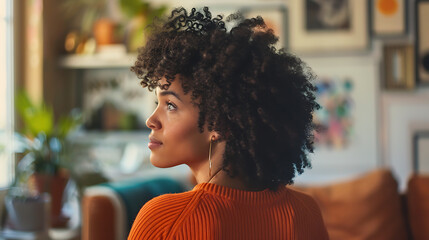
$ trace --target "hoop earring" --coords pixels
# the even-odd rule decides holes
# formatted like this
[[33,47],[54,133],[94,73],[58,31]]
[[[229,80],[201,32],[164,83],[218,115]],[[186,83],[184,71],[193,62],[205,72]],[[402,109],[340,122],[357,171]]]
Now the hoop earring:
[[210,141],[209,148],[209,178],[211,178],[212,163],[211,158],[211,150],[212,148],[213,136]]

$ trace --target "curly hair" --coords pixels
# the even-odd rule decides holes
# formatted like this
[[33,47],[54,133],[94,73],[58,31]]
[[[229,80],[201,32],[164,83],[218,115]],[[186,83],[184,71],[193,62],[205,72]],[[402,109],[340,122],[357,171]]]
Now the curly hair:
[[[283,49],[278,50],[273,46],[278,40],[271,29],[268,29],[261,17],[245,19],[238,13],[228,16],[226,21],[236,24],[229,32],[221,15],[212,18],[210,11],[206,7],[199,11],[194,8],[189,14],[183,7],[173,10],[169,18],[155,23],[146,44],[139,51],[138,58],[131,70],[141,79],[141,85],[151,91],[158,87],[166,89],[170,86],[176,75],[180,76],[182,86],[185,93],[191,93],[192,100],[199,108],[198,126],[201,132],[206,123],[209,131],[217,131],[226,144],[223,160],[223,169],[232,177],[240,177],[251,187],[276,189],[280,184],[292,184],[296,173],[303,173],[304,168],[311,167],[307,154],[313,151],[313,135],[312,114],[314,110],[319,108],[314,95],[316,89],[311,82],[314,78],[310,69],[298,58],[288,53]],[[161,85],[159,81],[164,76],[168,83]]]

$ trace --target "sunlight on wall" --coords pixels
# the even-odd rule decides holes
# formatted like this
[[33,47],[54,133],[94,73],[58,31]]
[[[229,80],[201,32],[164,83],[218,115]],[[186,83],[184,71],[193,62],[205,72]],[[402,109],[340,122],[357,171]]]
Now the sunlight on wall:
[[25,72],[25,88],[28,93],[30,97],[33,101],[38,102],[42,101],[43,97],[43,20],[42,16],[43,6],[43,0],[34,0],[27,4],[25,12],[27,16],[26,23],[25,36],[26,40],[25,43],[27,46],[24,59],[26,61],[24,70]]
[[12,50],[10,43],[12,31],[10,31],[11,18],[9,14],[11,9],[7,4],[12,2],[8,0],[0,0],[0,188],[7,185],[11,176],[12,156],[11,152],[12,146],[11,140],[12,134],[12,113],[13,103],[11,100],[13,87],[11,89],[12,81],[12,62],[11,58]]
[[[5,98],[6,94],[6,85],[7,81],[6,76],[6,38],[4,37],[6,32],[6,23],[5,18],[6,12],[5,1],[1,1],[0,12],[0,20],[1,18],[0,27],[0,43],[0,102],[0,134],[4,133],[6,128],[6,106],[7,102]],[[7,169],[6,155],[4,151],[4,148],[0,142],[0,169]],[[0,186],[7,182],[7,176],[3,172],[3,170],[0,170]]]
[[[6,8],[4,2],[5,1],[1,1],[2,5],[0,8],[0,20],[1,18],[0,27],[0,35],[3,37],[0,37],[0,96],[3,98],[6,96],[6,42],[6,38],[3,36],[6,36]],[[5,99],[1,99],[0,104],[0,129],[5,129],[6,120],[5,115],[6,117],[6,103]]]

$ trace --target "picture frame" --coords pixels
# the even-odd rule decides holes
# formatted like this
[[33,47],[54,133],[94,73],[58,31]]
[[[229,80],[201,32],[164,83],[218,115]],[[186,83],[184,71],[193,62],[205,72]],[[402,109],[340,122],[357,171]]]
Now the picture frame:
[[388,45],[384,46],[383,52],[384,64],[384,70],[385,88],[392,90],[409,90],[414,89],[415,84],[414,67],[414,50],[412,45],[406,44],[400,44],[398,45]]
[[429,173],[429,131],[419,131],[414,133],[413,139],[414,155],[414,169],[415,173],[422,173],[426,174]]
[[[273,29],[275,35],[279,37],[279,40],[275,46],[277,49],[284,48],[288,48],[288,25],[286,24],[288,19],[288,11],[287,7],[284,3],[278,2],[257,2],[245,3],[235,2],[227,3],[222,2],[218,3],[203,4],[209,7],[212,14],[214,16],[219,14],[223,16],[225,21],[230,14],[239,12],[246,18],[261,16],[264,20],[268,27]],[[235,23],[230,23],[226,22],[226,27],[228,31],[232,29],[235,25]],[[201,5],[199,8],[204,7]]]
[[382,164],[387,165],[395,172],[400,191],[406,190],[409,178],[414,171],[414,164],[413,137],[415,132],[420,131],[429,131],[429,103],[429,96],[426,94],[405,94],[399,93],[397,94],[381,94],[379,109],[381,119],[379,123],[380,131],[380,148],[381,153],[380,158]]
[[382,0],[371,0],[371,7],[372,31],[372,35],[379,37],[384,37],[401,36],[406,34],[408,30],[407,12],[408,8],[408,1],[404,0],[392,0],[388,1]]
[[261,16],[266,24],[269,28],[273,29],[275,35],[279,37],[279,40],[276,46],[277,49],[284,48],[288,48],[288,24],[287,26],[288,13],[287,9],[285,5],[280,3],[263,3],[265,4],[247,5],[240,10],[246,18]]
[[[373,103],[377,102],[379,90],[379,84],[376,79],[379,79],[380,68],[376,59],[369,55],[361,55],[353,56],[304,56],[302,59],[312,70],[317,77],[313,83],[318,87],[316,96],[318,102],[322,108],[328,110],[330,119],[334,119],[329,123],[344,122],[341,120],[350,120],[351,122],[350,134],[340,136],[340,138],[346,138],[346,143],[338,147],[333,138],[333,144],[325,144],[315,139],[315,145],[314,154],[310,154],[312,169],[304,173],[296,178],[296,183],[309,184],[318,183],[318,184],[331,182],[355,176],[374,168],[380,164],[379,152],[381,148],[379,146],[378,123],[377,105]],[[337,103],[350,98],[351,108],[347,112],[345,118],[335,119],[335,115],[330,110],[330,105],[333,101],[328,102],[324,101],[319,97],[321,90],[318,83],[324,82],[327,80],[334,81],[337,87],[343,86],[349,82],[351,83],[350,91],[343,92],[339,91],[332,91],[339,93],[332,96]],[[334,128],[332,132],[338,133],[338,124],[327,124]],[[313,119],[313,123],[319,113],[315,112]],[[346,129],[350,127],[344,125],[340,128]],[[336,109],[342,112],[344,109]],[[335,169],[342,169],[340,172]]]
[[415,67],[416,65],[415,73],[418,85],[429,85],[429,28],[425,27],[424,23],[429,22],[429,0],[416,0],[415,5],[415,13],[416,18],[415,21],[416,27],[415,50]]
[[[289,42],[290,50],[299,53],[320,53],[339,52],[343,51],[350,52],[357,52],[369,50],[368,0],[343,0],[341,6],[335,6],[333,1],[301,0],[291,0],[289,3],[289,13],[290,11],[289,26],[290,33]],[[325,13],[330,11],[330,15]]]

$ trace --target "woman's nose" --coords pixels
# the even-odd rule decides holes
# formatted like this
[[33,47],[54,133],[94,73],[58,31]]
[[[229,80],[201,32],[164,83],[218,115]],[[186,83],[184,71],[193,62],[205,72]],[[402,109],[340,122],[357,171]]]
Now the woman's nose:
[[154,130],[155,129],[160,129],[161,127],[161,125],[155,114],[155,111],[146,121],[146,123],[147,127]]

